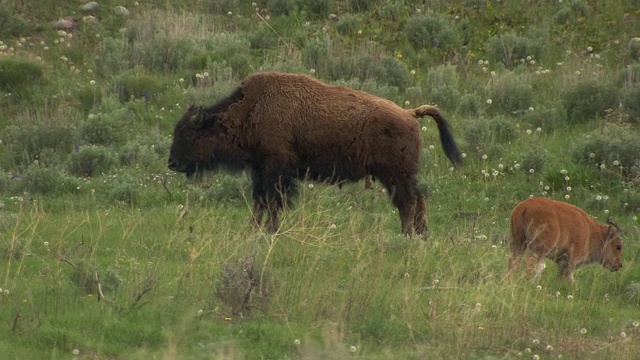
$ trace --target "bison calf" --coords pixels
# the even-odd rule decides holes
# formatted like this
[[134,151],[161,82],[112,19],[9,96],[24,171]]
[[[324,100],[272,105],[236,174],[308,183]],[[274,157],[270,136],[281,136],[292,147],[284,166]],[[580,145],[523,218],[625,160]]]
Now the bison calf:
[[221,166],[234,170],[250,167],[253,186],[253,222],[261,224],[264,211],[268,214],[267,227],[270,232],[278,229],[278,213],[296,193],[296,179],[308,179],[338,183],[346,181],[357,181],[368,175],[375,177],[388,190],[394,204],[399,210],[403,234],[426,232],[426,201],[417,184],[422,138],[418,118],[428,115],[436,121],[445,154],[456,165],[461,163],[461,155],[450,132],[448,124],[435,107],[424,105],[415,109],[405,110],[388,100],[342,86],[328,85],[305,75],[266,72],[250,75],[228,96],[209,107],[191,106],[176,125],[168,164],[170,169],[192,175],[200,169],[211,169]]
[[584,211],[570,204],[545,198],[532,198],[521,202],[513,209],[511,216],[511,234],[510,249],[511,255],[508,262],[508,272],[512,277],[527,249],[531,254],[526,260],[527,269],[530,274],[535,266],[540,269],[545,256],[552,259],[559,265],[560,275],[563,279],[573,281],[573,271],[579,266],[591,263],[600,263],[611,271],[618,271],[622,266],[622,241],[619,236],[620,229],[616,224],[609,220],[607,225],[603,225],[596,222]]

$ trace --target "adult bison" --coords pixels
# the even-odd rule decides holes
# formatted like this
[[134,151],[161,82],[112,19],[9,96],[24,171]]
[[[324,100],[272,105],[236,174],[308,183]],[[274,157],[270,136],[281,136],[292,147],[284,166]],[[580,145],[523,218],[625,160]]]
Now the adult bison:
[[253,221],[260,226],[265,209],[268,215],[267,229],[273,233],[278,227],[278,212],[289,203],[296,192],[296,179],[306,178],[333,183],[357,181],[370,174],[384,185],[399,211],[403,234],[426,232],[426,199],[417,187],[417,175],[422,142],[418,118],[429,114],[436,121],[445,155],[456,165],[461,164],[461,156],[445,120],[435,107],[426,105],[410,110],[402,109],[391,101],[345,87],[329,85],[307,76],[274,72],[250,74],[228,97],[209,107],[191,106],[176,125],[168,164],[170,169],[192,175],[201,168],[213,169],[221,166],[232,169],[250,168],[253,185]]
[[516,271],[519,263],[527,249],[532,253],[526,260],[528,272],[532,272],[535,265],[541,270],[540,266],[545,257],[552,259],[559,265],[561,277],[567,280],[574,281],[572,273],[578,266],[593,263],[600,263],[613,272],[619,270],[622,266],[621,254],[623,245],[619,235],[620,230],[618,226],[609,219],[607,225],[603,225],[596,222],[584,211],[570,204],[545,198],[532,198],[521,202],[513,209],[511,216],[511,234],[510,249],[511,255],[508,262],[508,271],[511,276]]

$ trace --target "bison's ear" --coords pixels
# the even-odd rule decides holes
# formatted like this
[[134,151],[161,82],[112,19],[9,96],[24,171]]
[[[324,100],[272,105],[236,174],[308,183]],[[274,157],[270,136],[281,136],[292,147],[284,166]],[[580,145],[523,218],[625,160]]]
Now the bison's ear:
[[615,228],[618,232],[622,232],[621,228],[619,227],[617,223],[615,223],[611,217],[608,217],[606,222],[609,224],[609,231],[613,228]]
[[203,120],[203,112],[202,107],[197,107],[191,110],[195,110],[195,114],[191,116],[190,121],[195,127],[202,127],[204,121]]

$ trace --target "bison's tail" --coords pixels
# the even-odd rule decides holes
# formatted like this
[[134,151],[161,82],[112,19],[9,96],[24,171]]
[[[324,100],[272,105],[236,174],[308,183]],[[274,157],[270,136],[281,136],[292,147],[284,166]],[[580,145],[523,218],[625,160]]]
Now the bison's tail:
[[429,105],[423,105],[415,109],[411,110],[410,110],[415,118],[420,118],[427,115],[434,117],[442,117],[437,107]]
[[410,111],[415,118],[420,118],[427,115],[433,118],[437,124],[442,146],[446,155],[455,166],[458,166],[462,164],[462,157],[460,152],[451,133],[450,127],[448,123],[435,106],[423,105]]

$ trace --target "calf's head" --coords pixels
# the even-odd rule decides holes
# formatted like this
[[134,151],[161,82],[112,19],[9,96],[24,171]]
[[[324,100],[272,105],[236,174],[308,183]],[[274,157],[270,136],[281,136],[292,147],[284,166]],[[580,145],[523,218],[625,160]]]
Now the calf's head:
[[621,230],[611,219],[607,220],[608,225],[606,226],[605,235],[602,252],[602,265],[613,272],[617,271],[622,268],[622,255],[623,243],[620,236]]
[[206,110],[201,107],[192,105],[184,114],[177,124],[174,130],[168,165],[169,169],[186,174],[190,179],[197,171],[215,169],[221,165],[232,169],[241,169],[245,166],[241,159],[233,159],[225,149],[229,147],[225,140],[226,130],[219,121],[222,115],[221,113],[207,114]]

